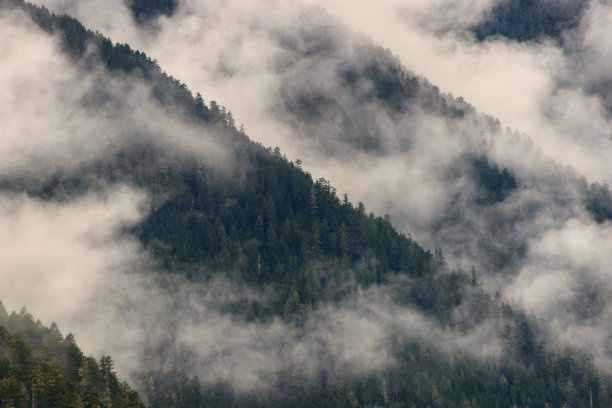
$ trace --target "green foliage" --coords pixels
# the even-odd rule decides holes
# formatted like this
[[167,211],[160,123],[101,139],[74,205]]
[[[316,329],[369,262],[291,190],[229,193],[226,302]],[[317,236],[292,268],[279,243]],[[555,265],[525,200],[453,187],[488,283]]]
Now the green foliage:
[[[205,281],[211,273],[224,273],[265,293],[261,303],[247,301],[229,305],[227,311],[248,320],[276,316],[304,330],[318,304],[335,301],[369,286],[391,283],[393,300],[430,318],[438,329],[464,333],[486,322],[492,323],[501,346],[483,357],[466,351],[442,351],[429,339],[392,333],[387,352],[390,362],[385,368],[360,375],[345,373],[331,355],[319,360],[326,362],[313,382],[293,366],[278,374],[274,391],[244,395],[225,382],[201,384],[197,378],[189,378],[181,367],[169,372],[144,373],[144,387],[151,407],[228,407],[241,406],[352,407],[449,406],[465,407],[562,406],[607,406],[609,378],[598,373],[590,359],[567,348],[560,354],[546,349],[533,322],[526,315],[486,293],[479,285],[474,270],[471,275],[448,267],[440,248],[433,255],[391,226],[388,219],[367,214],[362,202],[353,207],[346,196],[341,201],[326,179],[313,180],[309,174],[283,157],[279,149],[270,150],[249,141],[242,129],[237,131],[231,112],[211,100],[207,105],[198,93],[195,98],[183,83],[163,73],[156,62],[125,44],[112,44],[109,39],[85,29],[78,21],[16,0],[1,0],[0,5],[14,4],[26,10],[43,29],[61,35],[64,50],[85,70],[101,64],[112,74],[129,75],[152,86],[154,96],[163,104],[180,107],[187,120],[213,131],[217,141],[232,148],[234,164],[227,174],[193,157],[173,157],[150,145],[126,145],[111,159],[88,164],[74,173],[46,175],[43,182],[15,179],[2,181],[2,188],[23,191],[43,199],[70,200],[96,186],[96,181],[129,183],[147,192],[152,198],[149,217],[130,230],[156,258],[161,269],[185,272],[192,281]],[[0,307],[0,401],[7,406],[143,406],[135,392],[116,378],[110,356],[97,360],[83,355],[71,334],[63,338],[55,326],[44,328],[24,312],[8,316]],[[435,111],[461,118],[470,107],[466,104],[445,105],[438,90],[388,64],[374,64],[363,68],[339,67],[341,78],[356,89],[364,77],[372,84],[371,93],[364,97],[383,101],[392,113],[407,110],[406,101],[419,91],[430,95],[419,99]],[[472,205],[489,208],[506,199],[518,186],[509,169],[501,170],[484,156],[471,159],[469,167],[478,188]],[[294,113],[315,120],[322,115],[321,104],[334,105],[324,96],[315,94],[300,99]],[[607,214],[609,191],[592,186],[589,208],[603,219]],[[164,7],[174,2],[134,2],[130,4],[142,18],[173,11]],[[521,2],[522,11],[532,3]]]
[[[395,273],[422,276],[432,271],[432,256],[409,237],[397,232],[386,219],[367,214],[361,202],[356,208],[346,198],[341,201],[326,179],[312,180],[310,175],[282,156],[279,149],[271,150],[250,141],[242,131],[237,130],[230,111],[211,100],[207,106],[199,93],[194,98],[185,85],[162,72],[156,62],[125,44],[112,44],[109,40],[84,28],[80,23],[68,16],[57,17],[43,9],[22,4],[30,13],[37,12],[40,25],[64,38],[64,50],[86,68],[102,63],[112,73],[128,73],[152,86],[154,96],[163,104],[180,107],[193,122],[233,152],[234,165],[228,175],[195,158],[173,157],[153,146],[127,144],[113,159],[89,164],[73,173],[45,175],[45,183],[17,180],[3,180],[4,187],[29,193],[46,199],[69,200],[94,187],[92,180],[129,183],[144,189],[154,198],[150,215],[132,231],[157,258],[162,267],[186,271],[194,282],[208,278],[206,271],[222,271],[261,288],[272,283],[278,296],[270,306],[255,312],[263,316],[271,314],[284,315],[283,304],[294,290],[306,306],[339,296],[338,288],[353,280],[364,286],[380,283]],[[398,70],[381,76],[379,92],[389,93]]]
[[127,383],[119,381],[116,376],[111,358],[107,356],[102,357],[100,363],[91,357],[85,357],[78,348],[71,333],[64,339],[54,323],[47,329],[39,321],[35,323],[31,315],[23,309],[19,314],[13,312],[10,316],[0,316],[0,406],[5,407],[73,408],[88,407],[144,407],[137,393],[131,389]]
[[[272,282],[289,284],[296,274],[303,274],[307,267],[320,262],[331,262],[339,267],[354,267],[363,262],[374,269],[374,276],[359,275],[362,284],[381,283],[387,273],[424,274],[430,267],[431,255],[422,249],[408,237],[400,234],[384,219],[367,215],[347,202],[341,202],[328,182],[322,179],[313,184],[311,177],[285,159],[257,146],[237,152],[237,161],[250,170],[242,175],[244,183],[238,186],[215,180],[215,172],[196,162],[180,170],[162,169],[164,182],[175,190],[175,196],[156,209],[137,231],[143,242],[168,263],[171,259],[180,264],[208,265],[213,269],[238,271],[244,280],[259,285]],[[146,185],[151,186],[154,180],[145,180]]]

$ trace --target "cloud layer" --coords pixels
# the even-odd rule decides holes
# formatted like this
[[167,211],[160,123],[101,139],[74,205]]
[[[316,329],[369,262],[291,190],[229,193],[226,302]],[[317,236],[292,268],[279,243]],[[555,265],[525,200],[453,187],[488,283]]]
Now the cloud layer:
[[[443,246],[453,265],[475,266],[491,290],[499,288],[533,314],[549,333],[549,344],[585,346],[602,366],[610,368],[610,262],[605,253],[611,238],[608,225],[591,222],[581,200],[588,181],[612,180],[608,85],[611,49],[606,34],[612,6],[593,0],[576,32],[568,33],[564,47],[548,40],[521,44],[497,38],[478,43],[463,29],[488,15],[495,1],[474,2],[472,13],[462,13],[463,3],[451,0],[368,3],[339,1],[286,3],[268,0],[258,2],[182,0],[173,17],[160,17],[152,27],[135,27],[124,2],[51,0],[43,3],[56,12],[69,12],[85,24],[156,58],[166,71],[186,82],[192,90],[228,106],[253,139],[280,148],[292,160],[300,159],[315,177],[325,177],[341,192],[379,214],[389,213],[395,225],[430,247]],[[199,133],[148,101],[147,88],[115,79],[105,81],[125,100],[131,114],[76,109],[95,81],[72,68],[59,56],[54,40],[23,24],[21,16],[3,17],[0,41],[8,53],[0,62],[5,93],[1,97],[0,123],[3,128],[3,171],[22,171],[43,158],[53,163],[74,164],[112,148],[114,141],[123,134],[157,134],[155,142],[170,141],[214,158],[209,144],[194,141]],[[277,349],[297,358],[310,350],[310,343],[274,343],[279,334],[295,340],[293,329],[276,321],[262,326],[240,323],[218,313],[210,303],[194,303],[180,310],[200,311],[181,321],[181,340],[213,367],[212,375],[242,376],[239,383],[256,385],[282,364]],[[340,338],[337,355],[357,369],[376,366],[384,357],[378,354],[393,315],[434,338],[441,333],[410,310],[397,311],[371,293],[363,303],[356,300],[333,311],[322,308],[313,323],[350,320],[354,326],[336,325],[336,332],[313,326],[314,344]],[[370,94],[375,86],[367,79],[349,88],[338,73],[348,66],[364,70],[372,60],[405,67],[428,78],[432,83],[501,120],[500,126],[419,78],[419,93],[412,108],[397,115]],[[479,190],[462,163],[464,156],[486,154],[502,167],[512,168],[520,187],[508,199],[480,211],[470,206],[469,199]],[[136,290],[131,307],[113,304],[127,327],[173,310],[173,293],[160,293],[161,302],[146,313],[146,293]],[[64,210],[79,216],[88,212],[78,205],[55,211],[27,201],[18,228],[28,232],[29,219],[38,217],[61,222]],[[84,199],[91,208],[116,215],[108,230],[126,220],[133,223],[138,210],[113,213],[114,203],[135,192],[120,190],[109,200]],[[315,121],[306,121],[293,103],[304,95],[332,101]],[[114,268],[93,247],[83,247],[74,230],[66,243],[103,270]],[[490,264],[486,256],[509,249],[507,270]],[[464,112],[464,117],[451,120],[438,109],[443,103]],[[130,251],[107,258],[130,260],[142,250],[131,246]],[[349,338],[370,333],[363,345],[351,345]],[[83,142],[83,134],[105,141],[101,146]],[[369,39],[390,49],[396,57],[372,47]],[[215,332],[233,340],[220,347]],[[214,355],[233,355],[225,367]],[[3,198],[10,214],[16,198]],[[68,82],[82,84],[83,89],[67,89]],[[152,127],[146,118],[164,116]],[[14,302],[32,300],[25,293]],[[177,282],[174,291],[187,290]],[[506,126],[525,133],[506,131]]]

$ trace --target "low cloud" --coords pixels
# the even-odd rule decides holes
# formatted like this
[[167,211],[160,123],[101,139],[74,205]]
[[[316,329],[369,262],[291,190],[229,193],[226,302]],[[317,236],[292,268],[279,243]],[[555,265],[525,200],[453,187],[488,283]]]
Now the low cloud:
[[[57,0],[44,4],[59,12],[70,12],[90,27],[110,35],[113,41],[126,42],[159,60],[163,68],[187,83],[190,88],[229,107],[251,137],[269,146],[279,146],[291,160],[301,159],[312,176],[328,178],[337,189],[378,214],[389,213],[395,225],[429,247],[442,246],[453,265],[476,266],[488,289],[502,289],[507,299],[519,301],[545,327],[550,345],[570,344],[594,352],[600,365],[610,368],[609,285],[606,245],[610,242],[609,225],[590,222],[581,198],[590,181],[611,180],[608,74],[610,45],[605,34],[612,11],[608,4],[593,0],[576,32],[568,33],[564,46],[548,41],[521,43],[497,38],[478,43],[461,29],[486,16],[496,2],[476,1],[470,19],[456,19],[464,4],[458,1],[353,3],[343,1],[298,3],[221,1],[203,2],[183,0],[173,17],[160,17],[153,27],[136,28],[123,1],[111,7],[96,1],[86,3]],[[209,303],[184,308],[203,312],[182,322],[180,341],[196,351],[213,369],[209,375],[240,379],[236,382],[253,386],[283,365],[278,349],[299,360],[321,342],[334,350],[331,333],[341,339],[335,355],[358,370],[369,365],[376,369],[384,358],[384,334],[393,324],[394,305],[375,302],[371,309],[358,303],[330,311],[325,307],[315,312],[312,343],[278,344],[271,340],[280,334],[296,339],[295,329],[280,322],[245,324],[218,313]],[[47,128],[62,134],[43,152],[61,151],[76,140],[62,132],[65,122],[99,135],[117,131],[101,119],[82,125],[72,107],[79,93],[60,91],[78,75],[57,55],[53,40],[26,29],[11,27],[1,39],[11,57],[25,49],[31,67],[45,62],[62,74],[30,85],[25,64],[6,78],[3,107],[14,106],[13,110],[0,111],[1,123],[13,126],[5,145],[11,147],[20,134],[38,134]],[[337,71],[348,63],[360,68],[372,60],[394,62],[390,54],[373,50],[367,37],[391,50],[400,65],[427,77],[432,83],[501,120],[497,125],[447,94],[419,95],[415,103],[442,100],[463,111],[464,117],[455,121],[421,107],[395,116],[379,100],[357,100],[373,88],[367,81],[349,90]],[[479,190],[460,163],[466,155],[485,154],[513,172],[520,185],[507,199],[482,210],[472,208],[469,199]],[[174,135],[194,132],[171,116],[157,122],[162,129],[141,122],[160,113],[160,107],[140,106],[147,88],[133,87],[128,106],[141,119],[136,130],[167,136],[154,139],[175,141]],[[292,119],[286,105],[307,90],[329,95],[334,103],[318,125]],[[34,161],[27,144],[17,144],[18,150],[6,150],[7,168],[22,169]],[[441,334],[412,311],[402,310],[406,326]],[[66,108],[41,123],[24,121],[64,101]],[[486,258],[492,253],[507,257],[511,266],[501,272]],[[348,113],[362,139],[352,137],[338,112]],[[354,348],[348,339],[367,331],[365,350]],[[325,322],[342,322],[341,315],[356,324],[324,331]],[[359,146],[371,135],[383,148],[367,150]],[[215,330],[231,341],[213,347]],[[156,313],[173,310],[167,294]],[[484,329],[467,337],[482,342],[488,332]],[[420,78],[421,89],[435,94],[433,86]],[[31,99],[18,98],[26,82]],[[134,126],[120,121],[126,133],[134,133]],[[203,155],[210,150],[207,144],[197,144]],[[422,21],[430,15],[437,16],[429,26]],[[29,39],[25,44],[13,45],[17,37]],[[57,163],[71,160],[51,155]],[[466,339],[451,333],[458,344]],[[218,356],[230,356],[224,366]],[[360,33],[350,33],[339,22]],[[4,73],[13,65],[1,64]],[[261,346],[268,341],[277,348]]]
[[6,176],[30,174],[40,177],[112,157],[121,151],[135,145],[148,146],[171,154],[193,155],[217,168],[230,169],[233,162],[231,150],[216,137],[213,129],[186,120],[179,107],[164,105],[153,97],[151,85],[137,79],[109,73],[101,69],[85,69],[72,62],[60,50],[60,40],[41,31],[20,11],[9,12],[0,16],[1,43],[5,53],[0,63],[0,83],[5,91],[0,98],[0,170]]
[[100,318],[106,315],[105,304],[121,301],[120,292],[108,291],[109,287],[120,288],[124,273],[142,262],[142,251],[136,242],[123,236],[122,229],[138,221],[143,215],[144,196],[126,187],[118,187],[106,192],[86,196],[69,204],[37,201],[24,195],[0,195],[0,243],[4,254],[0,262],[0,298],[9,310],[19,310],[23,305],[48,324],[52,321],[60,322],[65,330],[70,330],[83,335],[82,343],[92,352],[100,350],[101,344],[95,345],[102,338],[89,335]]
[[612,293],[612,270],[610,266],[612,260],[607,249],[612,238],[612,227],[608,224],[601,225],[590,222],[573,219],[558,227],[547,231],[544,235],[530,246],[529,260],[516,279],[507,289],[507,295],[521,301],[528,311],[534,314],[549,331],[549,338],[555,346],[569,345],[586,350],[594,356],[596,361],[610,368],[612,345],[610,341],[612,330],[610,325],[612,309],[609,300]]
[[[25,307],[46,324],[56,320],[63,333],[73,332],[86,354],[112,354],[121,377],[136,379],[143,371],[170,370],[181,358],[190,375],[198,374],[205,383],[227,379],[239,390],[273,389],[280,375],[290,369],[309,382],[323,369],[339,373],[366,373],[383,369],[393,362],[389,354],[390,333],[394,331],[411,338],[423,338],[443,346],[477,349],[470,335],[456,336],[412,309],[398,306],[386,298],[387,288],[375,288],[338,304],[323,304],[302,327],[280,320],[248,323],[221,310],[228,301],[258,301],[263,295],[241,284],[218,278],[196,286],[183,278],[180,271],[159,271],[142,245],[124,232],[147,216],[151,197],[129,185],[102,185],[96,190],[62,202],[44,201],[21,194],[0,194],[0,243],[7,254],[0,261],[0,298],[10,311]],[[231,155],[207,133],[211,129],[185,121],[177,109],[156,103],[148,86],[138,80],[74,66],[59,50],[59,40],[35,28],[22,13],[13,12],[2,15],[0,39],[8,51],[0,63],[6,88],[0,110],[3,126],[1,156],[8,159],[2,163],[4,176],[25,175],[32,178],[77,168],[93,161],[111,158],[128,145],[150,144],[170,155],[193,155],[214,166],[232,166]],[[174,351],[156,353],[165,346]]]
[[235,301],[261,302],[264,294],[240,284],[218,277],[201,284],[190,283],[179,273],[160,272],[137,241],[122,232],[146,216],[147,197],[125,186],[118,186],[103,193],[90,194],[68,204],[36,200],[22,195],[0,195],[0,244],[6,251],[0,262],[0,298],[9,310],[18,310],[25,304],[29,311],[46,324],[56,321],[63,333],[73,332],[85,353],[94,355],[111,354],[120,375],[140,385],[142,372],[171,372],[179,366],[190,375],[198,375],[205,385],[228,381],[239,392],[275,391],[281,376],[291,371],[302,384],[314,384],[322,370],[335,375],[358,375],[381,371],[395,364],[391,351],[392,336],[424,342],[452,355],[459,350],[485,356],[501,354],[494,327],[486,323],[466,333],[441,328],[437,323],[413,309],[397,305],[391,298],[392,284],[357,292],[339,303],[325,303],[316,308],[302,326],[276,318],[266,322],[246,322],[241,318],[222,311],[225,305]]

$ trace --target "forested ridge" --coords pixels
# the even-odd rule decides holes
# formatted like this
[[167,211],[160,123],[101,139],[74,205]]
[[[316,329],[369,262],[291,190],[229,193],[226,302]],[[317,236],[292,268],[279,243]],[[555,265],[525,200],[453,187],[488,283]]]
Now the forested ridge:
[[[193,277],[197,279],[199,264],[215,270],[238,271],[246,281],[256,284],[282,283],[286,292],[291,284],[305,298],[311,298],[312,294],[303,293],[305,285],[312,286],[313,282],[296,279],[296,273],[315,261],[332,261],[340,266],[339,270],[359,265],[359,282],[365,285],[382,282],[386,274],[403,273],[416,276],[431,272],[432,254],[423,249],[410,238],[397,232],[387,220],[367,213],[362,203],[353,206],[345,195],[341,201],[333,188],[324,178],[316,181],[297,164],[288,161],[277,148],[273,151],[249,140],[244,131],[237,130],[230,111],[213,101],[206,105],[200,95],[193,97],[185,85],[161,71],[157,64],[145,55],[124,44],[111,45],[109,40],[86,29],[75,20],[67,16],[57,17],[34,6],[30,6],[44,28],[58,31],[64,40],[65,49],[75,58],[85,55],[85,49],[92,43],[99,50],[98,54],[87,54],[85,64],[93,64],[97,57],[112,72],[134,72],[140,80],[151,81],[154,95],[163,103],[176,104],[184,108],[189,120],[211,125],[219,132],[213,137],[230,146],[235,156],[235,165],[230,171],[235,182],[228,183],[226,177],[206,163],[196,158],[168,158],[154,146],[128,143],[113,159],[87,165],[75,173],[47,175],[42,183],[35,180],[3,179],[4,188],[20,191],[25,188],[32,195],[52,199],[70,199],[92,188],[90,175],[111,182],[129,182],[148,189],[153,197],[169,197],[158,203],[154,199],[150,216],[133,231],[166,267],[178,264],[190,268]],[[333,276],[328,276],[327,281],[334,281]]]
[[[112,156],[81,165],[77,170],[0,178],[3,191],[25,192],[32,197],[66,203],[105,184],[124,183],[145,190],[150,198],[148,217],[125,232],[136,237],[155,259],[154,270],[163,274],[181,274],[194,283],[205,283],[217,274],[239,281],[270,296],[224,305],[222,312],[249,322],[268,322],[278,318],[306,334],[316,308],[340,302],[367,289],[384,286],[395,303],[418,310],[444,332],[465,333],[489,321],[501,344],[500,351],[483,356],[463,350],[444,351],[417,336],[392,335],[387,352],[392,363],[365,375],[342,371],[339,363],[321,349],[321,360],[326,361],[314,382],[302,375],[298,367],[278,373],[271,392],[243,393],[228,382],[203,383],[178,366],[173,369],[140,373],[147,404],[154,407],[314,406],[318,407],[433,406],[463,407],[564,406],[610,406],[611,377],[597,369],[590,357],[572,349],[550,350],[536,324],[519,306],[504,303],[499,294],[488,294],[481,286],[477,269],[465,270],[447,264],[442,249],[425,250],[412,237],[398,232],[387,218],[368,213],[362,203],[352,204],[347,196],[340,197],[326,179],[315,180],[296,162],[289,161],[279,149],[267,148],[250,141],[242,126],[238,126],[229,110],[190,91],[185,84],[163,72],[155,60],[125,44],[114,44],[107,38],[84,28],[78,21],[17,0],[3,0],[2,7],[16,6],[24,9],[39,26],[62,37],[64,51],[84,70],[93,70],[100,64],[113,75],[128,75],[151,86],[154,95],[160,103],[179,107],[184,119],[213,134],[216,141],[232,150],[234,166],[225,171],[196,156],[172,156],[155,145],[127,142]],[[116,380],[110,356],[97,361],[81,354],[71,334],[63,338],[56,326],[46,329],[25,312],[8,316],[0,310],[0,384],[0,401],[6,404],[48,406],[143,406],[129,386]],[[485,156],[466,157],[468,172],[478,187],[470,205],[480,210],[504,201],[519,189],[520,182],[510,169],[501,169]],[[375,66],[361,72],[345,71],[347,83],[367,74],[378,80],[370,97],[386,100],[391,110],[403,110],[416,88],[416,80],[407,80],[402,72]],[[593,184],[584,203],[600,223],[611,216],[609,188]],[[448,108],[433,91],[432,108],[460,117],[470,108],[457,101]],[[139,16],[152,16],[162,2],[132,2]],[[316,98],[296,107],[295,114],[301,117],[316,114]],[[39,388],[37,381],[51,385]]]

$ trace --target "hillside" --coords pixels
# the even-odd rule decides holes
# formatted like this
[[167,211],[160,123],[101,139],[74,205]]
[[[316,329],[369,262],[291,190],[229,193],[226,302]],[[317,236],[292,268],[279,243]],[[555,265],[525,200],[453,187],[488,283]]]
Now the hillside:
[[[100,293],[77,303],[84,311],[70,322],[81,328],[105,324],[109,334],[96,342],[135,347],[118,364],[149,406],[546,406],[607,406],[611,379],[583,349],[547,343],[549,329],[522,308],[483,286],[486,279],[517,277],[529,261],[527,247],[542,231],[526,228],[545,214],[561,223],[579,216],[603,223],[610,218],[610,191],[605,185],[589,184],[574,172],[529,150],[543,166],[513,169],[513,160],[501,159],[490,139],[516,141],[518,137],[503,132],[498,122],[406,70],[386,50],[359,42],[345,55],[342,40],[311,28],[279,37],[286,50],[277,62],[282,97],[274,114],[328,157],[371,157],[385,160],[431,154],[436,165],[424,168],[425,178],[414,180],[401,173],[409,188],[438,183],[448,189],[425,218],[408,206],[403,210],[415,223],[415,237],[398,231],[389,216],[380,217],[366,211],[364,203],[354,205],[325,179],[314,180],[297,159],[293,163],[279,151],[251,141],[228,109],[191,91],[147,55],[84,28],[76,19],[15,0],[1,2],[5,26],[35,34],[37,52],[67,70],[58,87],[49,71],[41,82],[51,84],[61,120],[51,147],[35,148],[3,172],[0,183],[6,203],[17,196],[53,217],[63,209],[77,218],[79,208],[125,195],[137,215],[114,221],[111,234],[100,223],[78,234],[79,250],[119,246],[139,255],[124,264],[106,264],[85,289]],[[606,313],[588,300],[568,313],[597,321]],[[419,233],[444,246],[428,250],[417,243]],[[322,81],[315,87],[303,79],[309,75],[330,76],[340,81]],[[472,262],[464,266],[446,261],[446,252]],[[163,6],[155,13],[139,8],[137,16],[173,13]],[[607,288],[589,287],[597,300],[604,296]],[[11,316],[8,321],[31,320],[25,313]],[[103,358],[100,369],[111,372],[112,364]],[[1,381],[13,381],[10,366]],[[396,196],[411,195],[408,187]],[[38,86],[35,75],[25,78]],[[38,106],[34,98],[24,102]]]

